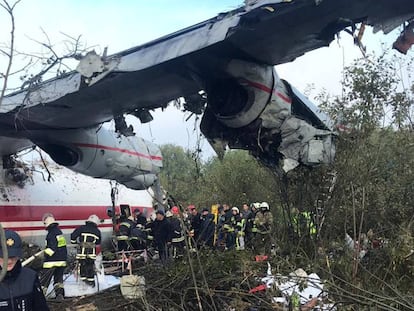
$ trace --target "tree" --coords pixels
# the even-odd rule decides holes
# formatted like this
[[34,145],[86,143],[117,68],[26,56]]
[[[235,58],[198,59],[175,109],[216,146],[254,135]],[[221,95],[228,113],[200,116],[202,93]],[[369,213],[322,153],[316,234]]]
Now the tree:
[[191,201],[197,194],[201,167],[202,163],[198,159],[194,159],[190,151],[188,150],[184,150],[182,147],[170,144],[161,145],[160,147],[163,157],[163,168],[160,175],[161,184],[165,191],[169,192],[178,202],[185,205],[191,203]]

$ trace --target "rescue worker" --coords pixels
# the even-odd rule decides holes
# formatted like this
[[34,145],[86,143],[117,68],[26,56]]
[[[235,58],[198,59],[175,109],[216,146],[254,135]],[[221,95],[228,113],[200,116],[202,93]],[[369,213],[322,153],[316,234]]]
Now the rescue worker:
[[232,212],[232,216],[230,220],[231,227],[233,228],[234,241],[236,248],[236,250],[243,250],[244,248],[244,235],[243,228],[244,226],[242,217],[241,217],[239,208],[235,207],[234,206],[231,210]]
[[243,217],[243,223],[244,229],[243,227],[244,237],[245,247],[250,248],[252,247],[252,243],[253,235],[252,231],[255,214],[252,210],[252,209],[247,203],[243,204],[243,214],[242,219]]
[[77,228],[72,232],[70,237],[72,244],[78,244],[78,248],[76,258],[78,260],[80,267],[80,279],[89,285],[93,287],[95,286],[95,261],[97,253],[96,247],[101,244],[101,233],[98,227],[100,220],[98,216],[94,214],[89,216],[84,225]]
[[171,230],[169,221],[165,218],[165,212],[162,210],[156,210],[156,218],[153,224],[152,229],[153,234],[154,238],[154,243],[159,253],[159,257],[162,263],[162,264],[166,264],[168,257],[168,246],[171,242],[170,234]]
[[140,223],[139,222],[136,226],[131,229],[130,238],[129,237],[130,244],[133,250],[139,250],[137,251],[145,250],[147,246],[147,236],[148,238],[147,232],[145,228],[145,226]]
[[131,229],[135,227],[134,217],[133,216],[129,216],[128,218],[122,221],[119,225],[118,233],[117,235],[118,251],[127,251],[129,248],[129,240],[131,233]]
[[141,224],[139,225],[145,226],[147,221],[145,216],[141,210],[137,208],[137,209],[134,210],[134,221],[136,225]]
[[[194,205],[190,205],[188,209],[189,209],[190,213],[190,235],[193,239],[195,243],[191,243],[192,247],[198,248],[199,247],[201,228],[201,222],[202,222],[200,213],[199,213]],[[190,238],[190,242],[192,242],[191,240]],[[195,244],[195,245],[192,244],[196,243]]]
[[316,236],[317,231],[316,226],[313,220],[312,214],[308,211],[304,211],[300,212],[297,208],[293,208],[291,211],[293,230],[296,236],[300,238],[312,238]]
[[185,241],[185,237],[183,233],[182,223],[179,217],[180,217],[179,209],[176,205],[171,208],[172,217],[168,219],[170,222],[171,253],[172,258],[177,258],[183,256],[184,254]]
[[236,218],[237,214],[239,217],[239,211],[237,207],[234,207],[230,210],[231,214],[231,218],[226,218],[227,214],[225,211],[224,215],[225,223],[224,221],[223,230],[224,232],[226,237],[225,242],[226,240],[226,249],[232,249],[235,247],[236,243],[236,236],[237,224],[238,218]]
[[214,245],[214,236],[215,230],[214,215],[210,213],[208,209],[204,208],[202,211],[201,216],[201,225],[200,240],[201,244],[207,247],[212,248]]
[[67,265],[67,252],[66,241],[52,213],[47,213],[43,215],[42,220],[47,231],[46,242],[46,247],[44,253],[43,273],[45,277],[41,277],[43,287],[45,292],[49,285],[53,275],[54,290],[56,295],[56,300],[61,301],[64,299],[65,292],[64,294],[63,276],[65,268]]
[[226,233],[224,229],[225,219],[225,212],[223,206],[220,205],[218,208],[218,217],[216,229],[217,240],[216,243],[216,247],[221,250],[225,248],[226,240]]
[[273,225],[273,215],[271,214],[269,204],[266,202],[262,202],[260,205],[260,210],[256,214],[253,226],[253,232],[256,234],[255,239],[255,243],[254,247],[260,252],[265,253],[271,244],[270,238]]
[[20,259],[23,254],[21,237],[16,232],[9,230],[4,231],[8,255],[8,262],[3,262],[3,250],[0,243],[0,269],[7,269],[6,275],[0,284],[0,310],[15,310],[36,311],[40,310],[45,311],[49,310],[39,279],[35,271],[28,268],[22,267]]
[[236,226],[237,231],[236,244],[237,250],[244,250],[245,248],[246,224],[246,220],[244,217],[245,213],[246,214],[245,210],[247,206],[247,211],[249,211],[249,206],[245,203],[243,206],[243,214],[241,213],[238,214]]

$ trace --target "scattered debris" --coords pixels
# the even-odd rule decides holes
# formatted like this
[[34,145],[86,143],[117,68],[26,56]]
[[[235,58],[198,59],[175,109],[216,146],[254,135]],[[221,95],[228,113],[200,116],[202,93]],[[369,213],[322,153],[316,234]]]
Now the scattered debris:
[[249,293],[255,293],[260,291],[271,290],[269,291],[280,293],[280,296],[272,297],[272,302],[277,305],[280,310],[285,310],[290,306],[294,310],[312,310],[317,307],[317,310],[336,310],[335,306],[331,303],[327,303],[327,294],[324,290],[323,283],[320,278],[316,273],[307,274],[304,270],[300,268],[290,273],[289,276],[273,275],[270,263],[268,263],[267,275],[261,279],[262,284],[250,290]]

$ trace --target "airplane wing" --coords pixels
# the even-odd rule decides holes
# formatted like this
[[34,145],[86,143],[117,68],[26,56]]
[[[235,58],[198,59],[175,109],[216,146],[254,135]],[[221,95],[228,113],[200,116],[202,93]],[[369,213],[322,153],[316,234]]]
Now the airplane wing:
[[[202,131],[218,153],[226,145],[234,148],[247,149],[264,162],[271,165],[280,158],[293,159],[291,164],[331,162],[334,152],[330,136],[332,126],[327,117],[322,114],[287,82],[280,79],[271,66],[291,61],[309,51],[329,45],[337,33],[348,27],[353,29],[357,23],[363,22],[387,33],[405,21],[410,21],[414,16],[414,1],[407,0],[249,0],[244,6],[151,42],[104,58],[90,52],[81,60],[76,71],[28,88],[5,97],[0,108],[0,135],[31,140],[41,145],[46,146],[44,132],[93,127],[126,113],[138,116],[150,109],[166,106],[168,102],[180,97],[187,98],[187,109],[194,112],[204,112]],[[299,138],[307,137],[298,145],[293,142]]]

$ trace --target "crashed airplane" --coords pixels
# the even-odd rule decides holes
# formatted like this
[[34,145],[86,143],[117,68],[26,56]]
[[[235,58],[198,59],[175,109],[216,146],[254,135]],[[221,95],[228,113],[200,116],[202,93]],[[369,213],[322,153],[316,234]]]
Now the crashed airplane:
[[[337,33],[345,29],[356,37],[357,25],[363,23],[387,33],[399,26],[408,24],[414,16],[414,0],[257,0],[246,1],[244,6],[143,45],[109,56],[99,56],[92,52],[83,57],[75,71],[9,95],[4,98],[0,108],[0,153],[5,156],[35,144],[48,153],[56,162],[81,173],[95,177],[114,179],[134,189],[142,189],[152,185],[162,164],[161,155],[157,147],[136,137],[123,123],[123,114],[135,115],[144,123],[151,119],[150,110],[166,106],[173,99],[184,98],[186,110],[202,115],[201,130],[219,155],[228,147],[248,150],[261,162],[276,169],[281,165],[286,172],[300,164],[311,166],[332,162],[335,152],[333,123],[289,83],[279,78],[273,66],[291,61],[309,51],[329,45]],[[412,45],[412,26],[405,26],[404,32],[394,45],[403,53]],[[118,121],[118,133],[113,133],[100,125],[114,118]]]

